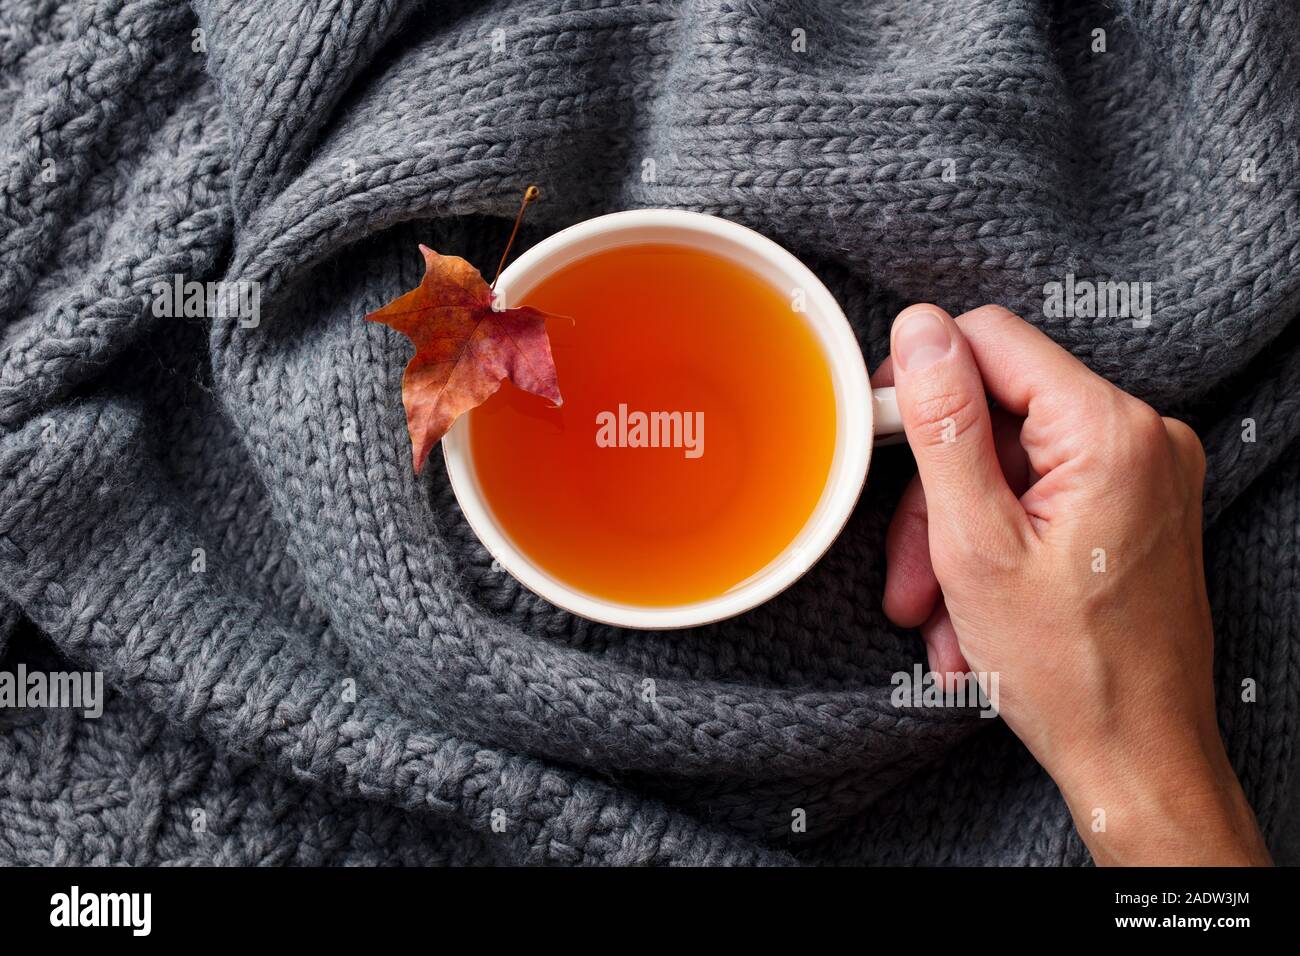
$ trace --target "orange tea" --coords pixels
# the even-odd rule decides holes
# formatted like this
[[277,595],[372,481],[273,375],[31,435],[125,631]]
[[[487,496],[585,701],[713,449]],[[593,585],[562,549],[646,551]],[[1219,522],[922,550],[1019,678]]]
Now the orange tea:
[[505,382],[499,392],[469,414],[471,454],[486,502],[518,549],[553,578],[598,598],[642,606],[678,605],[719,596],[757,573],[786,549],[810,517],[826,484],[835,448],[836,410],[831,371],[818,340],[795,307],[796,298],[726,258],[682,245],[634,245],[609,248],[561,268],[515,300],[567,318],[547,321],[564,404],[558,408]]

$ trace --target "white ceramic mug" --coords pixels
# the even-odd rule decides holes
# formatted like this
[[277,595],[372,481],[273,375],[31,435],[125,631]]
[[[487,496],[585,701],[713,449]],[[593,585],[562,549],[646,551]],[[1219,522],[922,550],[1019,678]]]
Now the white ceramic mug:
[[525,586],[558,607],[591,620],[629,628],[666,629],[703,625],[742,613],[774,597],[803,575],[825,552],[844,527],[865,483],[873,445],[899,440],[902,426],[893,388],[871,389],[864,359],[847,319],[826,287],[798,258],[757,232],[721,218],[680,210],[648,209],[609,214],[574,225],[539,242],[510,265],[496,283],[497,306],[522,304],[539,281],[573,262],[614,246],[654,243],[687,246],[723,256],[767,280],[785,297],[803,289],[807,306],[800,316],[816,335],[831,371],[837,414],[836,442],[829,474],[819,502],[799,533],[778,556],[753,576],[714,598],[676,606],[639,606],[610,601],[572,587],[548,573],[518,549],[485,502],[469,445],[473,414],[462,416],[441,441],[454,493],[472,529],[499,564]]

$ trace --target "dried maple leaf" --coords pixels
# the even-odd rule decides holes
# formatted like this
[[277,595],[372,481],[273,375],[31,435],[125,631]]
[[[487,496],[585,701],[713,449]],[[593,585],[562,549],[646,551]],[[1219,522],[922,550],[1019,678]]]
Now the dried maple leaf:
[[507,377],[519,388],[561,405],[557,374],[545,326],[546,313],[527,306],[497,311],[492,306],[492,289],[472,265],[459,257],[443,256],[421,244],[427,270],[419,286],[365,317],[400,331],[414,343],[416,350],[404,373],[402,394],[412,445],[415,470],[418,474],[432,449],[460,415],[487,400]]

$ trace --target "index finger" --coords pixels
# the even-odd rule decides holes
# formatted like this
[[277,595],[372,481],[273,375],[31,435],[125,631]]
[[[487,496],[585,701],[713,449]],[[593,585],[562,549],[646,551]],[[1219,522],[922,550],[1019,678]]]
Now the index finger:
[[1067,395],[1074,399],[1109,396],[1118,390],[1039,329],[1002,306],[986,305],[958,316],[955,320],[969,343],[987,390],[1004,409],[1022,417],[1028,417],[1035,402]]
[[1009,413],[1025,418],[1020,440],[1033,470],[1042,477],[1067,461],[1082,459],[1109,441],[1125,405],[1140,403],[1094,372],[1040,330],[1000,306],[985,306],[959,316],[955,321],[968,342],[986,391]]

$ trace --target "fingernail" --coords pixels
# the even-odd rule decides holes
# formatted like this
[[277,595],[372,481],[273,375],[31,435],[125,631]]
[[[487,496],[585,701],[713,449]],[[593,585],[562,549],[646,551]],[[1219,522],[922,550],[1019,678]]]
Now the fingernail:
[[946,356],[951,348],[951,338],[947,325],[940,315],[930,310],[919,309],[906,313],[895,325],[891,351],[897,363],[906,371],[915,371],[926,368]]

